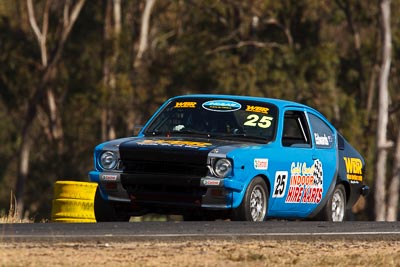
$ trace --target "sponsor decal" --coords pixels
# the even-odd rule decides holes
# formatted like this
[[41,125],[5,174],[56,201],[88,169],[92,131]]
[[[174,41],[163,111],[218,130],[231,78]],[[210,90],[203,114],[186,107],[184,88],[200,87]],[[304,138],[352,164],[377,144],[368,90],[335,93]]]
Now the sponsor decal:
[[258,106],[247,105],[246,110],[248,112],[252,112],[268,114],[269,110],[269,108]]
[[273,195],[272,197],[275,198],[281,198],[284,196],[286,189],[288,174],[288,172],[286,171],[277,171],[275,175],[275,179]]
[[323,136],[319,135],[318,133],[314,133],[314,136],[316,145],[323,146],[330,146],[333,141],[331,136],[327,136],[324,132]]
[[221,180],[219,179],[204,179],[203,181],[202,179],[203,185],[208,186],[219,186],[221,182]]
[[138,145],[145,145],[164,146],[184,147],[191,148],[202,148],[207,147],[212,145],[211,143],[203,142],[188,141],[172,140],[143,140],[145,141],[137,142]]
[[207,110],[219,112],[230,112],[238,110],[241,108],[241,104],[238,103],[233,101],[225,100],[211,100],[213,101],[208,101],[202,104],[202,107]]
[[354,182],[352,183],[356,183],[355,181],[361,182],[363,180],[362,171],[362,163],[361,159],[357,158],[344,157],[345,165],[346,166],[347,178],[348,180]]
[[173,107],[176,108],[196,108],[197,102],[176,102],[175,106]]
[[268,168],[268,159],[260,158],[255,158],[254,161],[254,168],[257,170],[267,170]]
[[323,173],[322,162],[318,160],[314,160],[313,166],[307,167],[307,163],[295,162],[291,163],[291,171],[290,184],[288,192],[286,198],[285,203],[302,203],[315,204],[319,203],[322,199],[323,189]]
[[102,180],[107,181],[116,181],[118,176],[116,175],[107,174],[103,174],[102,176]]

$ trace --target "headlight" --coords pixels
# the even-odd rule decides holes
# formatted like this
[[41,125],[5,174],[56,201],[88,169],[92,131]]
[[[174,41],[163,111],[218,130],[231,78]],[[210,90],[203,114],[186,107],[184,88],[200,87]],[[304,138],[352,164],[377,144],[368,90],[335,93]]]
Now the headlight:
[[117,165],[118,159],[117,155],[113,152],[111,151],[107,151],[103,153],[100,158],[100,163],[101,167],[105,169],[110,170],[114,169]]
[[226,177],[231,171],[232,170],[232,166],[231,162],[227,159],[223,158],[224,159],[219,159],[215,162],[214,167],[213,169],[216,176],[220,178]]

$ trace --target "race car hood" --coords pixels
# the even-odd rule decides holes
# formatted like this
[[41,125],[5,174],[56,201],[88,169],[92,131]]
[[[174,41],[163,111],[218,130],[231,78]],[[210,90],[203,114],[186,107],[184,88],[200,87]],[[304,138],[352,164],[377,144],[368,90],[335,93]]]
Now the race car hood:
[[247,143],[223,140],[217,139],[197,138],[171,137],[145,137],[143,138],[131,139],[120,144],[119,149],[121,159],[123,162],[142,161],[173,162],[199,164],[204,165],[206,162],[208,153],[216,148],[224,147],[224,151],[228,151],[237,148],[250,145],[253,143]]

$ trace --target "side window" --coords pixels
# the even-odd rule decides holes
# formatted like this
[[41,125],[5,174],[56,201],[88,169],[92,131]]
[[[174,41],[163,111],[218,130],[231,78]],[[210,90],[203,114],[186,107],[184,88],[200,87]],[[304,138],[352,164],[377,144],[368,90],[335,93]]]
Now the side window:
[[286,111],[284,115],[284,126],[282,138],[282,145],[289,147],[311,147],[311,140],[309,131],[304,113],[299,111]]
[[319,148],[332,148],[334,143],[334,134],[330,127],[321,119],[315,115],[309,113],[309,118],[315,142],[316,147]]

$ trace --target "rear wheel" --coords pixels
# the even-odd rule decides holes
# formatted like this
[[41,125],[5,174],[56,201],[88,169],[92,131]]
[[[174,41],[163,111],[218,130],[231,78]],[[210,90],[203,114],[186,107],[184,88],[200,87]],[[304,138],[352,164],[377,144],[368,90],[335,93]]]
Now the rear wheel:
[[233,214],[232,219],[242,221],[264,221],[267,215],[268,201],[269,194],[268,189],[264,180],[260,177],[255,177],[251,182],[248,187],[244,196],[242,202],[239,207],[233,210]]
[[346,210],[346,194],[344,186],[341,184],[335,186],[335,188],[326,205],[322,211],[322,219],[326,221],[337,222],[341,222],[345,220]]

